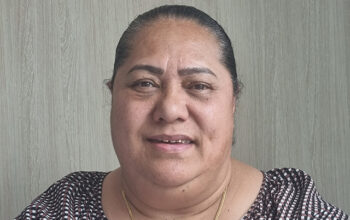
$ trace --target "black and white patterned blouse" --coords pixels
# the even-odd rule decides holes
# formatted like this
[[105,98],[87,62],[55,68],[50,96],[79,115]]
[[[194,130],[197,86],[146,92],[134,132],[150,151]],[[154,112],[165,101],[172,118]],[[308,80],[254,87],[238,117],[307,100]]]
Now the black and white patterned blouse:
[[[242,219],[349,219],[349,216],[339,209],[332,205],[324,201],[316,190],[314,183],[310,176],[298,169],[285,168],[283,169],[274,169],[263,173],[264,175],[263,182],[258,195],[254,202]],[[75,172],[58,181],[32,202],[16,219],[107,219],[103,211],[101,201],[102,183],[107,173],[101,172]]]

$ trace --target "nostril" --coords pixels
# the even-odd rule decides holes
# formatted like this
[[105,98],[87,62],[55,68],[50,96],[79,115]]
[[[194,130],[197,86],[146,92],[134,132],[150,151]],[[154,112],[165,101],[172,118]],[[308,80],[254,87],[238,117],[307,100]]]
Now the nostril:
[[161,122],[166,121],[162,118],[164,117],[159,117],[159,119],[157,121]]
[[185,121],[187,118],[189,114],[187,107],[186,98],[183,93],[179,90],[171,89],[168,86],[168,90],[161,94],[158,98],[154,107],[153,116],[152,116],[154,121],[165,123],[163,122],[171,123],[177,121]]

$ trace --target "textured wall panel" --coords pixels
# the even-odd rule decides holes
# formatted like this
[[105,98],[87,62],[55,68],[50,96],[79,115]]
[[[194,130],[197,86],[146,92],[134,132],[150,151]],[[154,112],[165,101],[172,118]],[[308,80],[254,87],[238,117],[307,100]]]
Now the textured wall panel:
[[245,86],[239,102],[236,117],[236,144],[232,155],[263,170],[278,167],[298,167],[311,174],[324,198],[350,213],[350,178],[349,173],[350,161],[350,1],[342,0],[329,1],[325,0],[215,1],[157,1],[149,0],[120,1],[110,0],[42,1],[0,0],[0,194],[0,219],[8,219],[15,216],[34,198],[56,180],[72,171],[83,170],[111,170],[118,166],[111,142],[109,126],[110,94],[102,82],[111,76],[113,66],[115,46],[122,32],[130,21],[138,14],[157,5],[168,3],[186,3],[204,10],[220,21],[232,38],[238,66],[239,75]]

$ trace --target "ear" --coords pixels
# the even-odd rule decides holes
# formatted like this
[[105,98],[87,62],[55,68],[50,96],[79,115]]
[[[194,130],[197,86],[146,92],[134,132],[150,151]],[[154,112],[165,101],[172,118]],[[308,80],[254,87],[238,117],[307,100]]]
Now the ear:
[[113,89],[113,85],[111,80],[107,80],[109,81],[105,82],[105,85],[110,89],[111,93]]

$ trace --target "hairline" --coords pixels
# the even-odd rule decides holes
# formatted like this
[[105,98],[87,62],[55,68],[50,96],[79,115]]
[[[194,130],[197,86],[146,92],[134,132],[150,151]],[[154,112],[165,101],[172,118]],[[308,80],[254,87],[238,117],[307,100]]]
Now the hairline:
[[[129,40],[127,40],[126,44],[128,48],[128,53],[134,49],[134,45],[131,42],[135,40],[140,33],[158,22],[161,22],[161,20],[182,20],[192,22],[207,31],[214,39],[218,47],[219,56],[219,60],[227,70],[229,72],[230,72],[227,68],[224,61],[224,57],[223,46],[220,41],[219,38],[215,32],[209,27],[201,23],[200,20],[192,17],[182,17],[178,15],[172,14],[159,14],[158,16],[147,21],[143,22],[138,22],[136,27],[135,25],[132,30],[130,30],[131,33]],[[122,64],[117,68],[119,69],[123,64]],[[117,74],[116,72],[112,74]],[[130,56],[130,54],[127,55]]]

